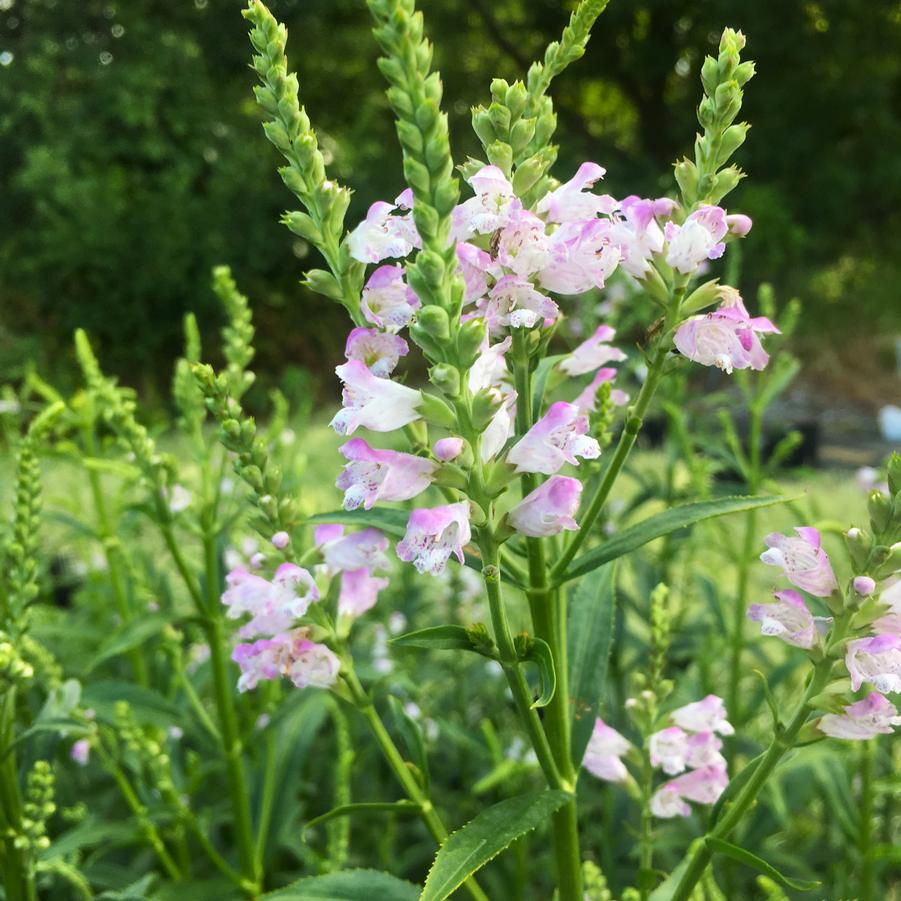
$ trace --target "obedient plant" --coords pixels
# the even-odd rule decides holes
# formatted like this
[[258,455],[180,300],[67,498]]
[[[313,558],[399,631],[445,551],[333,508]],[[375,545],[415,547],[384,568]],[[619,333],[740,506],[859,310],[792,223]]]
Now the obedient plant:
[[[725,202],[744,174],[731,162],[749,131],[738,115],[754,64],[741,58],[745,37],[728,27],[703,66],[694,153],[676,163],[674,187],[659,198],[634,195],[595,160],[558,172],[552,82],[581,56],[607,0],[580,1],[562,35],[519,81],[493,80],[489,99],[471,110],[479,157],[453,161],[440,81],[414,0],[367,0],[404,160],[395,198],[374,202],[359,222],[347,222],[352,192],[332,178],[286,57],[287,32],[258,0],[246,9],[265,134],[286,160],[279,173],[299,204],[282,222],[319,252],[325,267],[305,273],[306,286],[347,311],[348,329],[328,417],[338,451],[324,455],[340,506],[320,508],[321,487],[299,477],[312,444],[286,431],[286,399],[275,393],[268,428],[249,416],[254,332],[250,307],[225,266],[215,269],[212,286],[225,314],[219,371],[203,363],[199,324],[189,314],[172,390],[181,442],[173,445],[142,424],[133,394],[106,377],[85,332],[75,338],[85,389],[65,399],[32,373],[23,400],[45,404],[17,445],[15,516],[4,545],[0,634],[0,855],[6,899],[30,901],[48,887],[90,898],[102,887],[121,897],[258,897],[543,898],[635,901],[735,897],[732,872],[713,873],[715,857],[758,869],[768,897],[809,884],[787,877],[744,845],[755,805],[786,756],[861,742],[860,898],[874,901],[875,742],[901,724],[895,696],[901,691],[901,457],[889,460],[886,482],[868,494],[868,520],[843,533],[791,498],[794,528],[761,524],[786,497],[762,493],[798,440],[792,434],[763,458],[763,414],[798,369],[780,345],[797,315],[793,304],[779,315],[766,288],[755,316],[739,292],[734,256],[752,221]],[[37,450],[46,440],[81,472],[90,500],[67,515],[90,543],[96,564],[84,607],[112,632],[66,682],[62,664],[30,634],[33,606],[40,595]],[[712,577],[726,605],[722,683],[693,673],[719,661],[685,659],[685,641],[700,629],[686,605],[693,565],[712,547],[725,551],[739,574],[736,587]],[[81,852],[98,826],[89,796],[59,813],[76,825],[57,842],[60,770],[79,785],[98,785],[134,827],[124,839],[141,872],[112,875]],[[722,401],[722,439],[701,447],[680,401],[701,367],[736,388],[750,415],[746,440]],[[632,453],[653,404],[661,402],[671,428],[666,490],[624,505]],[[747,496],[714,496],[699,450],[729,459]],[[528,867],[531,831],[548,836],[553,873]],[[711,529],[709,519],[742,513],[744,537]],[[639,559],[661,537],[660,575],[649,581]],[[360,850],[351,832],[364,817],[378,824],[377,839]],[[763,660],[784,651],[790,669],[750,667],[750,642]],[[769,710],[773,740],[749,762],[749,750]],[[511,883],[482,867],[509,847]],[[626,296],[636,328],[603,321]],[[471,708],[466,725],[434,722],[456,705]],[[356,763],[366,767],[366,801],[351,797]],[[333,727],[316,755],[307,754],[323,720]],[[639,520],[641,504],[656,497],[666,508]],[[677,506],[676,461],[689,472]],[[94,672],[116,664],[116,680],[95,681]],[[430,758],[454,778],[433,780]],[[325,851],[307,838],[325,825]],[[491,766],[469,779],[472,757]]]

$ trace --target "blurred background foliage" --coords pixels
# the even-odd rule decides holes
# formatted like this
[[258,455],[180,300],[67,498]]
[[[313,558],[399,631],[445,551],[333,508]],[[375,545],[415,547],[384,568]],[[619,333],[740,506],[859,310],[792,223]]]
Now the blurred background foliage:
[[[59,381],[71,371],[70,335],[78,324],[90,330],[107,365],[151,399],[162,396],[181,345],[181,316],[192,308],[208,333],[220,326],[208,275],[213,264],[228,262],[255,304],[261,372],[333,366],[347,330],[341,309],[305,292],[297,280],[315,253],[276,222],[290,198],[276,175],[276,154],[261,133],[240,0],[0,0],[0,169],[4,176],[0,223],[0,367],[9,380],[34,363]],[[584,57],[555,83],[561,151],[556,174],[565,178],[586,158],[607,166],[606,189],[615,195],[671,191],[671,162],[691,148],[700,63],[726,24],[744,29],[759,74],[746,93],[746,115],[754,127],[739,160],[749,175],[732,204],[755,218],[755,229],[744,248],[742,287],[750,297],[759,281],[773,282],[778,297],[800,296],[805,301],[799,349],[814,372],[841,371],[849,353],[859,380],[892,363],[892,335],[900,333],[901,231],[901,2],[855,0],[743,3],[732,0],[611,0]],[[398,151],[365,5],[357,0],[271,0],[272,11],[290,27],[289,56],[300,77],[301,94],[331,160],[331,172],[355,190],[353,221],[374,199],[394,197],[402,187]],[[469,106],[486,98],[492,75],[515,79],[561,30],[574,3],[545,0],[436,0],[422,4],[443,76],[457,160],[477,150],[469,125]]]

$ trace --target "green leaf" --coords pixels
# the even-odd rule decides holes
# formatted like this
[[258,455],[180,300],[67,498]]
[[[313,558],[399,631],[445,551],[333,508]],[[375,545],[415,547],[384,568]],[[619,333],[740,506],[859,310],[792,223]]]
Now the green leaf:
[[732,777],[712,809],[709,822],[709,828],[713,828],[721,815],[726,803],[734,797],[749,780],[767,752],[763,752],[748,762],[736,775]]
[[110,636],[108,640],[104,642],[98,653],[90,660],[85,669],[85,674],[89,673],[105,661],[123,654],[136,647],[143,646],[153,637],[162,631],[173,618],[160,614],[143,615],[125,624]]
[[576,558],[560,580],[561,584],[592,571],[604,564],[629,553],[653,540],[705,520],[729,514],[743,512],[789,502],[797,498],[776,496],[756,497],[729,497],[675,506],[634,525],[615,533],[601,545]]
[[472,875],[517,839],[545,822],[549,816],[572,797],[567,793],[560,791],[544,791],[529,793],[505,800],[484,810],[458,831],[449,836],[440,848],[428,876],[420,901],[444,901]]
[[531,708],[539,708],[547,706],[553,698],[556,691],[557,680],[552,651],[547,643],[543,639],[536,637],[530,637],[528,649],[522,659],[536,664],[539,670],[541,689],[539,696],[532,704]]
[[419,887],[384,872],[364,869],[355,869],[302,879],[286,887],[262,896],[262,901],[415,901],[419,896]]
[[684,873],[687,869],[689,864],[689,857],[687,854],[669,876],[649,895],[649,901],[671,901],[680,882]]
[[598,568],[580,581],[572,594],[569,606],[568,649],[571,715],[573,719],[572,734],[572,759],[575,766],[579,766],[592,733],[599,706],[604,693],[615,626],[616,596],[616,562],[612,561]]
[[463,626],[450,624],[426,628],[407,633],[392,639],[390,643],[402,647],[408,647],[445,650],[459,649],[473,651],[477,650],[470,639],[467,629]]
[[783,887],[803,891],[810,891],[819,886],[821,882],[791,879],[785,876],[772,866],[761,858],[748,851],[730,843],[709,835],[705,840],[707,845],[713,852],[721,854],[755,869],[767,876]]
[[546,391],[549,378],[557,364],[567,355],[559,354],[543,358],[539,363],[532,378],[532,418],[534,422],[540,418],[544,395]]
[[304,832],[329,821],[333,819],[357,814],[390,813],[408,814],[421,812],[421,806],[415,802],[406,799],[394,802],[361,802],[342,805],[335,808],[324,814],[314,818],[305,823],[303,827]]

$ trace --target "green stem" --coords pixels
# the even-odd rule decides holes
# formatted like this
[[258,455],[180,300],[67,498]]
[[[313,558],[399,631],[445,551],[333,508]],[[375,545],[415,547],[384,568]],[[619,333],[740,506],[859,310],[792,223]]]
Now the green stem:
[[641,901],[647,901],[650,893],[650,878],[653,868],[653,820],[650,808],[650,800],[653,789],[653,768],[650,763],[647,747],[643,751],[641,782],[641,807],[639,841],[639,889]]
[[861,870],[860,883],[860,901],[873,901],[877,898],[875,862],[872,853],[874,841],[873,830],[875,813],[874,806],[874,761],[877,748],[877,740],[872,739],[862,743],[861,754],[861,796],[860,825],[858,844]]
[[647,376],[634,405],[629,411],[613,456],[594,495],[580,521],[580,528],[574,535],[549,573],[551,584],[558,584],[565,580],[567,568],[590,533],[593,525],[602,511],[608,497],[634,445],[643,424],[645,416],[661,380],[670,343],[669,330],[678,321],[680,304],[687,288],[683,285],[673,290],[673,302],[667,311],[666,321],[663,327],[664,335],[659,341],[649,366]]
[[[343,679],[349,690],[354,705],[366,720],[385,758],[409,799],[419,806],[422,818],[431,835],[440,846],[447,837],[448,832],[430,799],[414,776],[387,730],[372,702],[352,669],[343,674]],[[480,888],[474,877],[470,877],[464,884],[470,895],[477,901],[488,901],[488,897]]]
[[8,901],[31,901],[36,898],[33,875],[26,850],[14,847],[15,836],[21,832],[22,805],[19,788],[15,751],[9,748],[13,741],[16,689],[13,685],[5,694],[0,712],[0,752],[5,752],[0,765],[0,833],[3,837],[2,857],[4,886]]
[[[756,763],[750,777],[733,801],[727,803],[720,819],[708,834],[707,838],[726,839],[753,805],[763,786],[785,754],[794,747],[798,734],[805,723],[812,708],[811,700],[825,688],[833,669],[833,660],[828,657],[817,664],[795,716],[781,734],[777,734],[762,758]],[[702,877],[711,860],[713,852],[708,842],[701,840],[690,855],[688,866],[669,901],[689,901],[695,886]]]

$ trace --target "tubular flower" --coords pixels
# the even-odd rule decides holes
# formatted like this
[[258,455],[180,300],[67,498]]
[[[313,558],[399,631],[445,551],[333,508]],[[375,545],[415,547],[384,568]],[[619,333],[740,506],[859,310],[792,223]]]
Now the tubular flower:
[[582,764],[591,774],[605,781],[617,783],[625,782],[628,778],[628,773],[621,759],[632,747],[631,743],[616,730],[605,724],[601,718],[597,718]]
[[488,234],[500,229],[507,223],[512,209],[518,202],[512,187],[500,168],[488,164],[467,180],[477,195],[454,208],[452,216],[452,228],[454,236],[457,240],[464,240],[475,234]]
[[625,271],[637,279],[642,279],[649,272],[652,258],[663,250],[664,242],[664,234],[658,223],[657,218],[671,215],[676,205],[670,198],[644,199],[631,195],[622,200],[620,206],[620,216],[614,219],[610,234],[611,241],[619,247],[621,255],[620,264]]
[[422,400],[420,392],[390,380],[377,377],[360,360],[352,360],[335,368],[344,385],[342,396],[343,407],[333,418],[330,425],[338,434],[351,435],[359,426],[378,432],[393,431],[419,418],[418,407]]
[[653,816],[663,819],[670,819],[678,816],[687,817],[691,815],[691,808],[682,798],[677,788],[673,783],[669,782],[660,787],[651,797],[649,806]]
[[343,505],[346,510],[353,510],[361,506],[368,511],[378,501],[402,501],[411,499],[429,487],[438,465],[427,459],[410,454],[388,450],[374,449],[362,438],[353,438],[338,449],[348,462],[336,483],[337,487],[345,492]]
[[396,546],[397,556],[404,562],[412,562],[420,573],[428,572],[438,576],[444,569],[449,556],[453,553],[460,563],[464,562],[464,546],[470,541],[471,535],[468,503],[462,502],[433,508],[419,508],[411,511],[405,536]]
[[850,641],[847,645],[845,662],[851,678],[852,689],[857,691],[864,682],[872,684],[878,691],[886,693],[901,692],[901,635],[885,633],[874,636]]
[[717,696],[712,694],[699,701],[688,704],[672,712],[671,719],[678,726],[688,731],[695,732],[715,732],[726,736],[733,735],[734,729],[726,719],[726,712],[723,700]]
[[507,456],[507,460],[516,467],[516,472],[540,473],[551,475],[555,473],[566,463],[578,465],[577,457],[594,459],[600,456],[600,448],[597,441],[587,435],[589,424],[586,416],[582,415],[576,405],[557,401],[549,408],[547,413],[512,447]]
[[756,604],[749,607],[747,615],[751,619],[761,624],[761,635],[781,637],[788,644],[807,649],[813,648],[817,641],[818,633],[816,619],[809,611],[805,602],[800,594],[793,590],[774,591],[777,604]]
[[489,389],[498,402],[498,408],[482,435],[480,446],[480,458],[484,464],[498,455],[514,432],[515,421],[515,408],[517,397],[515,390],[502,386]]
[[401,356],[405,356],[409,350],[407,343],[404,339],[394,334],[360,327],[352,330],[348,336],[345,348],[345,355],[348,360],[359,360],[367,366],[374,375],[387,378],[393,371]]
[[652,766],[662,768],[665,773],[673,775],[683,772],[686,767],[688,752],[688,734],[680,728],[675,726],[663,729],[651,735],[649,742],[649,755]]
[[548,326],[559,316],[559,308],[554,301],[537,291],[527,279],[511,275],[500,277],[489,293],[488,300],[481,303],[481,311],[491,333],[496,334],[507,327],[518,328],[531,328],[540,322]]
[[679,352],[689,359],[702,365],[718,367],[728,374],[735,369],[745,369],[762,370],[770,359],[758,337],[758,333],[779,333],[778,328],[766,317],[751,318],[738,292],[730,288],[722,288],[721,295],[725,298],[717,310],[690,318],[680,325],[674,337],[674,343]]
[[599,214],[611,214],[618,206],[616,200],[609,195],[598,195],[591,193],[590,189],[606,174],[606,169],[593,162],[584,162],[579,168],[573,178],[543,196],[537,206],[538,214],[544,216],[548,222],[559,223],[592,219]]
[[416,310],[421,307],[421,303],[416,295],[404,280],[403,267],[399,265],[386,265],[378,268],[372,273],[362,291],[360,309],[366,320],[379,328],[395,333],[409,324]]
[[327,688],[335,683],[341,664],[334,653],[324,645],[309,641],[307,629],[302,628],[280,633],[268,639],[260,639],[252,643],[236,645],[232,657],[242,671],[238,683],[238,690],[242,692],[254,689],[261,680],[273,680],[286,675],[298,688],[311,687]]
[[506,224],[501,231],[498,243],[498,262],[515,274],[525,278],[541,271],[547,266],[551,259],[549,239],[545,233],[545,223],[535,215],[517,205],[512,211]]
[[508,517],[511,526],[518,532],[530,537],[545,537],[557,534],[564,530],[578,530],[578,525],[573,517],[578,509],[582,485],[577,479],[555,475],[531,492],[509,512]]
[[364,567],[360,569],[342,572],[340,591],[338,599],[338,615],[357,617],[372,608],[376,603],[379,592],[388,586],[389,582],[388,578],[373,577],[368,569]]
[[826,552],[822,549],[820,533],[815,527],[796,527],[795,531],[798,537],[772,533],[763,538],[768,550],[761,554],[760,560],[769,565],[780,566],[788,580],[794,585],[817,597],[827,597],[839,587]]
[[249,638],[260,635],[271,635],[289,628],[295,620],[305,615],[311,603],[318,601],[320,597],[318,589],[312,576],[307,570],[290,563],[284,563],[277,570],[271,582],[240,567],[231,571],[226,578],[227,589],[222,596],[222,603],[228,608],[227,615],[229,619],[236,619],[244,615],[250,615],[250,620],[242,626],[238,633],[241,638]]
[[615,331],[611,326],[601,325],[595,330],[594,334],[576,347],[559,365],[561,371],[571,376],[594,372],[608,362],[625,360],[626,356],[624,352],[610,345],[610,341],[615,337]]
[[666,256],[666,263],[681,274],[692,274],[705,260],[721,258],[725,248],[722,238],[728,233],[725,210],[717,206],[704,205],[689,215],[682,225],[678,225],[671,221],[666,223],[664,235],[668,245]]
[[489,291],[489,276],[495,280],[501,277],[502,273],[501,267],[495,262],[487,252],[467,242],[459,242],[456,247],[456,253],[465,288],[464,303],[469,304],[480,299]]
[[893,727],[901,724],[901,717],[893,704],[879,692],[871,692],[863,699],[845,707],[843,714],[828,714],[819,719],[818,728],[830,737],[846,740],[867,740],[881,734],[889,734],[893,732]]
[[353,534],[344,536],[344,526],[333,524],[318,526],[314,533],[314,541],[323,555],[326,566],[331,573],[351,571],[363,568],[374,569],[387,569],[388,561],[384,552],[388,547],[389,541],[382,532],[374,528],[367,528]]
[[[404,258],[416,247],[420,246],[420,241],[411,217],[407,215],[396,216],[390,215],[399,207],[383,201],[377,201],[371,205],[364,220],[348,235],[348,247],[353,258],[364,263],[376,263],[387,258]],[[402,194],[399,201],[406,195]]]
[[608,220],[592,219],[590,220],[568,222],[560,226],[548,240],[549,262],[540,270],[539,281],[544,289],[565,295],[581,294],[594,287],[602,288],[620,261],[620,249],[610,240],[610,224]]

